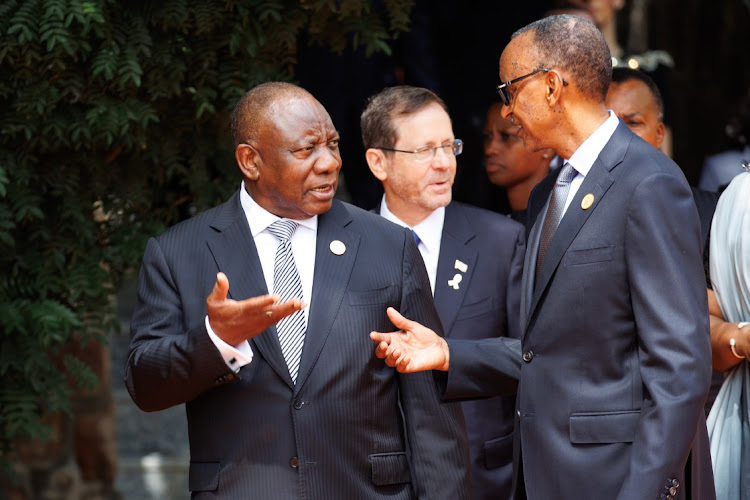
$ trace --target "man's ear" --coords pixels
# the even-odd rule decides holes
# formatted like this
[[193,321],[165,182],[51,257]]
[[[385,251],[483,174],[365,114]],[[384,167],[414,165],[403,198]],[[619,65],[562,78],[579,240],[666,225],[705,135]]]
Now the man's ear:
[[388,159],[385,157],[385,153],[382,150],[374,148],[370,148],[365,151],[365,156],[368,166],[375,177],[382,182],[387,179],[387,172],[386,167]]
[[657,148],[660,150],[665,136],[665,127],[664,122],[660,121],[657,125],[656,136],[657,134]]
[[547,73],[544,81],[545,83],[546,98],[548,102],[549,107],[552,108],[559,102],[563,87],[567,84],[561,75],[556,70],[552,70]]
[[239,144],[235,150],[235,157],[238,165],[243,175],[250,180],[257,180],[259,174],[259,170],[257,165],[257,161],[259,157],[258,153],[254,148],[254,147],[248,144]]

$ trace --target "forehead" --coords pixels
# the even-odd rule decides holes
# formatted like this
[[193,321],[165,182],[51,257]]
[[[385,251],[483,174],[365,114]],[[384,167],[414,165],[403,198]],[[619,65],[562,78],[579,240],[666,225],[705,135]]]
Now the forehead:
[[[621,82],[613,82],[610,87],[607,97],[607,104],[617,108],[637,109],[637,110],[657,112],[657,103],[652,93],[646,84],[638,80],[634,79]],[[616,113],[620,109],[614,109]]]
[[335,133],[335,128],[327,111],[316,99],[311,96],[298,97],[294,96],[280,99],[270,105],[266,114],[266,123],[263,129],[277,132],[282,139],[290,141],[300,140],[312,136],[325,136]]
[[505,48],[501,55],[499,65],[499,73],[501,81],[508,81],[522,75],[520,73],[530,67],[527,63],[531,54],[531,36],[534,35],[528,31],[512,39]]
[[[436,134],[452,134],[452,128],[450,118],[443,108],[437,103],[434,102],[413,113],[397,116],[393,118],[392,122],[399,139],[406,137],[418,137],[422,136],[427,137]],[[444,139],[441,136],[439,140]]]

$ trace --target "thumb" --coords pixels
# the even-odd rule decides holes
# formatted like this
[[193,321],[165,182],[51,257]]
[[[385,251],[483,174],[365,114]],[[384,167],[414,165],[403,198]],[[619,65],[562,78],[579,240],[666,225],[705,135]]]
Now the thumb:
[[412,330],[416,323],[406,318],[402,315],[393,307],[389,307],[387,310],[387,314],[389,318],[396,328],[406,331]]
[[212,291],[207,300],[214,301],[221,301],[226,300],[227,295],[229,286],[227,276],[222,272],[218,272],[216,282]]

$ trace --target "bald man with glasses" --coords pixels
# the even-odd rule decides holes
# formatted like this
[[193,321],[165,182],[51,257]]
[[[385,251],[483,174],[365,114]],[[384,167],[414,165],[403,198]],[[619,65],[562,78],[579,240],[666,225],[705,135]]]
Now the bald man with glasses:
[[516,32],[500,57],[500,95],[508,104],[502,112],[513,120],[528,151],[552,148],[566,163],[534,188],[529,203],[529,232],[521,294],[521,349],[515,353],[503,338],[475,342],[448,342],[391,309],[388,315],[401,332],[371,334],[379,356],[402,372],[437,369],[436,379],[448,400],[500,394],[517,389],[514,462],[515,499],[584,499],[604,497],[622,499],[714,499],[710,458],[705,448],[690,456],[693,440],[705,442],[707,431],[702,415],[711,375],[708,311],[702,264],[700,224],[689,186],[678,165],[634,134],[604,104],[612,73],[611,56],[604,37],[592,23],[575,16],[560,15],[541,19]]
[[[361,127],[367,162],[374,176],[382,182],[385,193],[377,210],[386,219],[413,230],[418,247],[426,266],[436,306],[447,338],[455,339],[474,339],[519,336],[520,287],[524,250],[524,227],[503,215],[453,201],[451,190],[457,167],[456,156],[462,152],[463,143],[454,137],[450,116],[442,99],[428,89],[408,86],[389,87],[371,97],[361,117]],[[490,398],[462,403],[470,445],[472,486],[475,500],[499,500],[512,498],[513,416],[516,401],[512,396]]]

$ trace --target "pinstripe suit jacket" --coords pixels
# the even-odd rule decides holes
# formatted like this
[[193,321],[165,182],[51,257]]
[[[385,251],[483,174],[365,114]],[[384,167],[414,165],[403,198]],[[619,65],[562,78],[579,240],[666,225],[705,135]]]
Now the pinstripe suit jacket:
[[[191,455],[189,485],[194,498],[271,499],[389,498],[461,499],[469,497],[468,454],[463,419],[459,405],[442,403],[430,373],[400,375],[377,358],[368,332],[394,330],[384,311],[390,306],[438,331],[442,331],[433,303],[425,269],[410,232],[358,208],[334,200],[331,211],[319,216],[314,278],[308,325],[297,384],[292,384],[273,326],[250,341],[255,359],[236,374],[229,370],[205,330],[206,299],[220,270],[229,277],[231,299],[240,300],[268,293],[256,249],[237,193],[230,201],[168,230],[148,243],[138,283],[138,300],[132,321],[131,349],[126,369],[126,386],[137,405],[148,412],[186,403]],[[328,249],[332,240],[339,240],[347,246],[344,255],[335,255]]]

